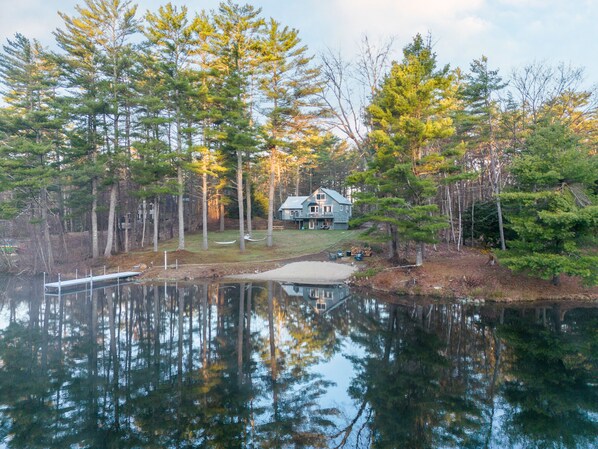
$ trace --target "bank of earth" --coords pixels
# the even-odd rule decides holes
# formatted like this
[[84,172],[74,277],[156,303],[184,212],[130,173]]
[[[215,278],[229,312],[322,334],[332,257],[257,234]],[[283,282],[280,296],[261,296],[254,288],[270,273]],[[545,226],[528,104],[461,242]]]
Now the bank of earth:
[[[193,263],[197,258],[197,253],[185,251],[174,251],[170,253],[170,263],[176,261],[178,268],[171,264],[165,271],[161,254],[143,253],[133,253],[112,258],[110,264],[128,269],[142,269],[142,279],[160,281],[190,281],[226,278],[244,279],[249,275],[262,273],[298,262],[322,262],[354,266],[354,274],[346,274],[344,281],[350,285],[393,294],[430,296],[438,298],[497,301],[501,302],[543,300],[598,301],[598,287],[585,287],[579,279],[563,276],[560,286],[554,286],[548,281],[514,273],[490,260],[488,255],[477,249],[465,248],[459,251],[446,247],[429,248],[424,266],[394,266],[382,256],[376,254],[361,261],[345,256],[330,262],[328,251],[277,260],[219,263]],[[301,277],[301,270],[310,264],[297,264],[290,267],[295,276],[288,281],[322,283],[327,281],[326,276],[321,279],[314,278],[313,271]],[[261,274],[260,278],[267,279],[268,274]],[[283,280],[278,276],[272,276],[276,280]]]

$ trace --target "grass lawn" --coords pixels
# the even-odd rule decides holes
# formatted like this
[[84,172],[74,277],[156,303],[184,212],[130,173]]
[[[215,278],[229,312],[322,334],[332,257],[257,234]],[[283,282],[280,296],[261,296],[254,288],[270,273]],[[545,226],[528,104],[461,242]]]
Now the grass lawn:
[[[157,254],[150,251],[137,251],[130,253],[129,257],[154,260],[158,263],[163,260],[163,251],[173,252],[169,257],[169,263],[174,262],[175,257],[180,264],[203,264],[214,263],[257,262],[292,258],[326,251],[349,250],[352,244],[359,243],[360,230],[320,230],[308,231],[292,230],[274,231],[273,238],[274,247],[268,248],[265,240],[254,242],[245,242],[245,252],[239,252],[239,230],[229,230],[222,232],[210,232],[208,236],[209,248],[206,252],[202,250],[202,234],[186,234],[185,239],[186,251],[176,251],[178,244],[178,238],[162,242],[159,246],[159,250]],[[266,231],[253,231],[253,239],[260,239],[266,237]],[[214,242],[237,240],[234,245],[219,245]]]

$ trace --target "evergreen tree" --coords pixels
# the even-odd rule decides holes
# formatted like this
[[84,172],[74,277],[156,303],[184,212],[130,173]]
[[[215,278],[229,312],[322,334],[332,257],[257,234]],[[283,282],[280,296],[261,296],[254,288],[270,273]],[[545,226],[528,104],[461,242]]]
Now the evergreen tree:
[[546,121],[540,123],[526,141],[525,146],[512,162],[511,171],[515,184],[513,190],[500,196],[509,206],[507,214],[512,229],[517,235],[516,239],[508,242],[508,250],[499,253],[499,260],[511,269],[528,272],[546,279],[552,279],[553,284],[559,285],[561,274],[581,276],[590,284],[598,283],[598,257],[582,250],[584,246],[595,245],[596,233],[598,226],[598,209],[590,191],[597,181],[598,167],[596,158],[567,127],[557,121],[551,123]]
[[446,221],[437,215],[437,206],[431,202],[437,188],[436,175],[445,167],[447,158],[439,144],[439,140],[449,137],[455,131],[450,115],[456,104],[456,84],[448,66],[438,69],[430,38],[425,40],[418,34],[404,49],[402,62],[393,64],[390,71],[369,108],[373,125],[370,139],[375,153],[368,170],[351,178],[353,183],[362,182],[372,187],[372,192],[361,196],[360,201],[369,205],[374,210],[362,219],[387,223],[392,244],[392,257],[396,256],[399,235],[416,243],[416,265],[423,264],[423,243],[435,241],[436,231],[446,225]]
[[0,191],[11,193],[9,201],[1,203],[0,214],[5,218],[13,218],[24,213],[30,215],[30,221],[37,229],[33,236],[36,244],[36,261],[39,254],[46,272],[53,271],[54,259],[49,224],[49,214],[51,206],[49,189],[57,187],[58,174],[60,134],[61,123],[56,101],[57,72],[56,67],[38,41],[29,39],[18,33],[13,40],[9,39],[0,54],[0,80],[4,88],[4,99],[7,105],[0,113],[0,133],[6,136],[0,148]]
[[147,25],[145,31],[148,40],[156,47],[159,61],[160,75],[165,80],[165,88],[164,93],[167,97],[165,103],[174,126],[174,139],[175,143],[178,190],[178,249],[185,249],[184,193],[185,191],[184,166],[188,159],[187,150],[190,150],[190,145],[185,145],[185,124],[189,116],[189,97],[193,96],[192,87],[192,80],[194,76],[195,64],[194,58],[199,49],[198,34],[200,30],[200,16],[189,19],[187,7],[178,8],[169,3],[159,9],[157,14],[149,13],[146,16]]
[[221,110],[221,118],[218,123],[223,151],[235,158],[236,172],[236,185],[239,216],[239,251],[245,251],[244,197],[243,190],[243,156],[245,152],[255,150],[257,143],[255,125],[252,114],[253,99],[252,83],[259,60],[259,51],[258,38],[263,27],[263,20],[259,17],[261,10],[249,5],[238,5],[229,0],[220,4],[218,11],[214,16],[215,34],[212,50],[218,57],[217,63],[221,82],[218,87],[218,99]]
[[110,195],[107,242],[103,256],[110,257],[113,244],[118,185],[123,159],[128,151],[121,135],[123,100],[128,95],[123,95],[127,88],[125,74],[131,59],[132,48],[128,38],[137,31],[136,7],[131,5],[130,1],[86,0],[85,5],[76,7],[78,16],[71,17],[63,13],[59,13],[64,22],[65,29],[58,29],[55,33],[58,44],[66,54],[60,58],[66,82],[65,87],[69,89],[73,118],[78,128],[72,142],[78,142],[80,147],[75,149],[73,159],[87,158],[82,168],[86,173],[79,178],[91,181],[91,203],[92,253],[94,258],[99,256],[97,211],[98,207],[98,190],[102,181],[110,189]]
[[295,143],[309,136],[309,130],[313,129],[313,120],[317,117],[319,108],[315,96],[322,91],[321,83],[318,81],[319,69],[310,67],[311,58],[306,55],[307,47],[301,45],[297,30],[284,27],[271,18],[267,25],[261,47],[263,60],[261,66],[263,71],[260,87],[265,99],[265,106],[262,110],[267,120],[264,129],[270,160],[269,178],[267,246],[273,246],[273,231],[275,179],[280,150],[289,152]]
[[471,73],[465,77],[466,84],[462,92],[462,97],[465,101],[468,120],[462,130],[463,134],[469,136],[468,140],[474,145],[481,149],[480,165],[486,174],[496,203],[498,228],[501,249],[505,250],[505,239],[501,201],[500,202],[501,180],[500,147],[499,147],[497,118],[499,114],[497,102],[493,96],[506,86],[498,74],[498,70],[489,70],[488,65],[488,59],[483,55],[481,59],[473,61],[470,66]]

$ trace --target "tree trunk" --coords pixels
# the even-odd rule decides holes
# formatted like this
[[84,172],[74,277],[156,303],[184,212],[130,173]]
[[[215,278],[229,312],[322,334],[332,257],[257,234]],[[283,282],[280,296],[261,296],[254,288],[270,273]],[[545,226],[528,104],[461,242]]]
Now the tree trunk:
[[387,224],[387,231],[390,237],[389,250],[389,259],[394,260],[399,260],[399,248],[397,231],[395,226],[391,224]]
[[275,173],[276,165],[275,161],[276,155],[276,149],[274,146],[271,151],[270,160],[269,188],[268,201],[268,213],[267,236],[267,247],[273,247],[273,223],[274,205],[275,183]]
[[179,240],[178,247],[179,250],[185,250],[185,232],[184,228],[185,224],[184,215],[184,188],[183,169],[179,166],[177,170],[178,188],[178,240]]
[[252,209],[251,186],[251,182],[249,176],[249,156],[247,156],[248,160],[247,164],[246,181],[245,187],[246,189],[246,218],[247,216],[246,223],[247,233],[251,238],[252,234]]
[[462,219],[462,201],[461,194],[462,190],[459,186],[459,181],[456,185],[457,195],[458,223],[457,246],[457,251],[461,252],[461,247],[463,238]]
[[129,220],[129,216],[128,207],[125,211],[125,226],[124,233],[125,237],[124,246],[124,252],[127,253],[129,252],[129,248],[130,244],[129,239],[129,224],[130,224]]
[[97,205],[97,179],[93,178],[92,181],[92,194],[91,217],[91,229],[92,251],[92,255],[93,259],[97,259],[99,256],[98,228]]
[[244,215],[243,192],[243,169],[242,152],[239,150],[237,150],[237,196],[238,204],[239,226],[239,248],[241,252],[245,252],[245,240]]
[[225,213],[224,202],[222,198],[222,192],[220,191],[218,195],[218,199],[219,203],[218,202],[219,214],[219,228],[220,232],[224,232],[225,228]]
[[207,162],[204,157],[204,169],[202,177],[202,246],[203,250],[208,250],[208,211],[207,182]]
[[424,250],[424,242],[416,242],[416,266],[422,266],[423,264]]
[[144,198],[142,202],[142,227],[141,244],[141,248],[143,248],[145,243],[146,226],[147,220],[147,200]]
[[500,178],[496,161],[495,151],[491,143],[490,151],[491,155],[490,159],[491,167],[491,174],[490,178],[491,180],[493,193],[495,197],[498,219],[499,230],[501,249],[503,252],[506,248],[504,233],[502,210],[499,194],[500,194]]
[[[180,250],[185,250],[185,231],[184,208],[184,181],[182,163],[182,134],[180,117],[181,115],[179,106],[177,104],[176,111],[176,124],[177,146],[177,151],[179,157],[177,171],[178,193],[178,241],[179,239],[178,248]],[[177,90],[174,94],[178,100],[179,93]]]
[[502,211],[501,203],[500,198],[497,193],[496,199],[496,203],[498,219],[499,231],[500,238],[501,250],[506,250],[506,246],[504,234],[504,229]]
[[160,198],[156,196],[154,200],[153,217],[154,224],[153,229],[153,251],[158,253],[158,248],[159,226],[159,212]]
[[556,286],[560,286],[561,282],[560,275],[558,274],[555,275],[554,274],[551,280],[552,285]]
[[46,188],[42,188],[41,191],[41,224],[43,228],[43,235],[46,248],[46,254],[47,266],[48,272],[52,272],[54,267],[54,262],[53,251],[50,232],[49,227],[47,209],[47,192]]
[[[447,184],[446,188],[447,204],[447,208],[449,216],[451,235],[453,242],[456,242],[456,237],[454,224],[454,220],[452,206],[452,198],[450,190],[450,188]],[[452,239],[448,239],[450,243],[450,241]]]
[[115,222],[115,214],[117,194],[117,184],[112,184],[110,191],[109,214],[108,219],[107,240],[105,249],[104,253],[104,257],[109,258],[111,255],[114,236]]

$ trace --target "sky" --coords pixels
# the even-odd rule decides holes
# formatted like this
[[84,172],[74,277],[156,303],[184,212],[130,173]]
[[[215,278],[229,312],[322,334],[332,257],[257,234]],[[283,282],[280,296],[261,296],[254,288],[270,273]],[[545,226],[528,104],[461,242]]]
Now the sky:
[[[363,37],[368,36],[370,42],[382,42],[391,37],[395,39],[396,59],[400,59],[400,51],[416,33],[431,34],[439,63],[468,70],[470,63],[484,55],[488,58],[490,68],[499,70],[504,79],[514,70],[530,63],[543,63],[554,66],[561,63],[585,70],[585,86],[598,85],[598,0],[248,0],[244,2],[262,8],[262,15],[266,18],[272,17],[283,25],[298,29],[301,38],[314,55],[331,49],[349,58],[355,55]],[[76,16],[74,8],[76,4],[84,4],[83,0],[0,0],[0,40],[3,44],[17,32],[39,40],[51,49],[53,45],[52,31],[63,25],[57,11]],[[171,0],[174,5],[187,5],[190,11],[209,10],[217,8],[218,0]],[[138,0],[139,14],[155,10],[168,0]]]

